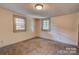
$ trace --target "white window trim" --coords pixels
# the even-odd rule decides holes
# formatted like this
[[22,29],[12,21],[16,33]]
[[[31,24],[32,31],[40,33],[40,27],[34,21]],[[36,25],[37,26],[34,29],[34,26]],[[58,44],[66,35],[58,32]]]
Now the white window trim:
[[[26,30],[26,17],[15,15],[13,15],[13,32],[25,32]],[[25,29],[21,30],[16,30],[16,25],[15,18],[20,18],[24,19],[25,25],[24,23]]]
[[[45,19],[41,19],[41,24],[42,22],[41,26],[41,30],[44,31],[50,31],[51,29],[51,19],[49,18],[43,18]],[[49,20],[49,29],[47,30],[43,29],[43,21],[45,20]]]

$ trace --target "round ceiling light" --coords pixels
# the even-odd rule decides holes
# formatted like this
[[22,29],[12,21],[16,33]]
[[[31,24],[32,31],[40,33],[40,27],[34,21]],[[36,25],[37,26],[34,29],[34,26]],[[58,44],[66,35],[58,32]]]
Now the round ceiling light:
[[43,9],[43,5],[41,4],[36,4],[35,7],[37,10],[42,10]]

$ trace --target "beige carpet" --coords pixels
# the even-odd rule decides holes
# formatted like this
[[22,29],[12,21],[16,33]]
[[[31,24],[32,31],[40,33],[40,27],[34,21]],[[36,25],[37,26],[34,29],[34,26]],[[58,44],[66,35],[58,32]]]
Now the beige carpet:
[[50,40],[37,38],[35,39],[28,40],[21,42],[20,42],[16,44],[11,45],[0,49],[0,54],[3,55],[57,55],[68,54],[66,55],[71,54],[76,54],[76,50],[73,49],[71,52],[70,48],[75,48],[71,46],[69,46],[55,42]]

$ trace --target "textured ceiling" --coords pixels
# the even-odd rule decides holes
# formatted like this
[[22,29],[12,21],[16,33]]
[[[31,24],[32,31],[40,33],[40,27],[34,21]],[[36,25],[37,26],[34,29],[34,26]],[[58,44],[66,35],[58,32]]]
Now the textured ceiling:
[[1,2],[0,7],[8,9],[18,13],[20,13],[24,15],[28,15],[32,17],[52,17],[66,14],[77,12],[79,11],[79,4],[77,3],[48,3],[42,5],[44,6],[42,10],[36,10],[34,6],[35,6],[35,3],[15,3],[17,4],[13,3],[15,4],[11,3],[7,3],[9,4],[3,3],[2,4]]

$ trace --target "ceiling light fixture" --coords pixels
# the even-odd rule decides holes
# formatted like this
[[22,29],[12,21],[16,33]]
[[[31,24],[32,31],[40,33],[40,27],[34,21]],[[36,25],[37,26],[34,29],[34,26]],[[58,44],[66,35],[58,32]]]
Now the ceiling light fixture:
[[41,4],[36,4],[35,7],[37,10],[42,10],[43,9],[43,5]]

